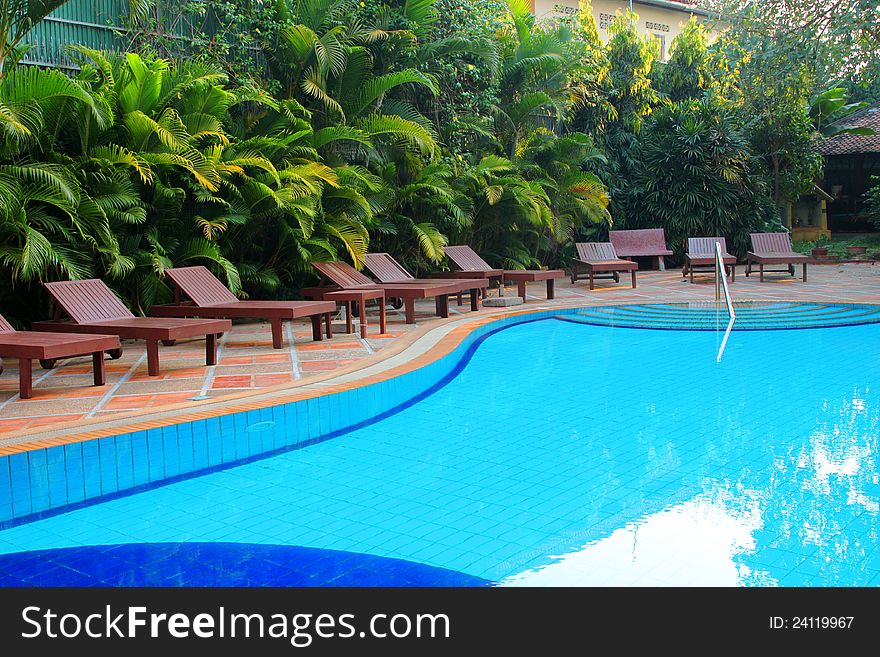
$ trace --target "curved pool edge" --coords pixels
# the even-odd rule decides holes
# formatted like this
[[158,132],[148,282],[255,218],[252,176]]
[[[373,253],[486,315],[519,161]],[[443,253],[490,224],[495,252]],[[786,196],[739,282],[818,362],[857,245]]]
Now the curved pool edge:
[[94,422],[86,429],[77,422],[69,429],[58,427],[34,440],[26,436],[0,440],[0,529],[24,524],[67,511],[242,464],[338,437],[415,402],[454,376],[469,348],[483,336],[513,325],[577,310],[585,305],[579,300],[569,304],[537,304],[526,309],[450,320],[428,328],[401,351],[351,372],[297,387],[252,394],[231,405],[228,398],[205,403],[196,411],[190,403],[145,415]]
[[[101,438],[127,432],[144,430],[271,407],[347,391],[396,378],[446,357],[462,344],[472,332],[490,323],[513,317],[560,310],[565,311],[590,305],[582,299],[556,305],[538,304],[488,314],[431,320],[429,324],[400,338],[398,342],[369,357],[340,369],[312,376],[296,382],[281,384],[252,391],[243,391],[208,400],[182,402],[147,411],[137,410],[118,413],[112,417],[59,423],[48,429],[41,427],[10,432],[0,437],[0,456],[46,447]],[[614,305],[641,304],[643,299]]]

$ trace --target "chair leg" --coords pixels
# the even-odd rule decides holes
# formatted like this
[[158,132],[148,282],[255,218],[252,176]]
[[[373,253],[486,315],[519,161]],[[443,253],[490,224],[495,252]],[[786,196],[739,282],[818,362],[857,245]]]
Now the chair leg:
[[346,310],[346,330],[347,334],[353,334],[353,323],[352,316],[353,312],[352,301],[348,300],[344,302]]
[[760,264],[759,262],[759,282],[764,282],[764,265],[762,261]]
[[547,291],[547,299],[552,301],[555,297],[555,280],[551,278],[552,279],[547,279],[546,285]]
[[279,349],[283,348],[283,339],[282,322],[281,318],[270,318],[273,348],[275,349]]
[[329,312],[324,314],[324,318],[326,333],[326,337],[329,339],[333,337],[332,320],[332,313]]
[[525,303],[526,297],[526,281],[517,281],[517,292],[518,296],[522,298]]
[[802,263],[803,271],[803,281],[806,282],[807,280],[807,263]]
[[590,290],[594,290],[594,273],[592,269],[590,269],[589,274],[589,288]]
[[104,358],[104,351],[99,351],[92,354],[93,366],[93,377],[95,386],[103,386],[106,382],[106,374]]
[[379,307],[379,313],[380,331],[383,335],[387,333],[386,306],[384,300],[380,300]]
[[658,256],[658,269],[661,271],[665,271],[665,260],[664,256]]
[[632,288],[635,289],[636,287],[636,270],[632,270],[631,272],[632,284]]
[[414,299],[411,297],[405,299],[404,306],[405,304],[405,324],[415,324],[414,305]]
[[313,338],[314,341],[321,341],[322,339],[321,323],[322,319],[322,315],[318,314],[319,315],[311,315],[310,318],[312,324]]
[[217,334],[208,334],[206,337],[206,365],[211,366],[216,365],[217,361],[217,347],[218,345]]
[[19,382],[20,390],[19,395],[21,399],[30,399],[32,396],[32,359],[26,358],[19,358]]
[[146,344],[148,371],[148,376],[158,376],[159,372],[159,345],[158,340],[147,340]]
[[366,300],[361,304],[359,316],[360,320],[360,334],[362,339],[365,339],[367,336],[368,322],[366,310]]
[[471,311],[474,312],[479,310],[479,299],[482,288],[474,288],[470,290]]
[[444,294],[436,296],[436,300],[438,308],[438,315],[443,318],[447,318],[449,315],[449,310],[448,295]]

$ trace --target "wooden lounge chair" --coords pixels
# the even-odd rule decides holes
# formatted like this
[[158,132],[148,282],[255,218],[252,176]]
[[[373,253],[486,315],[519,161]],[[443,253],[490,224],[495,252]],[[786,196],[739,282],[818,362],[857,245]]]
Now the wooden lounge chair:
[[666,247],[665,231],[661,228],[653,229],[617,230],[609,231],[609,241],[613,244],[618,257],[626,259],[634,257],[657,257],[658,270],[665,270],[665,257],[674,253]]
[[[751,236],[752,250],[747,253],[747,266],[744,274],[748,277],[752,271],[752,265],[757,264],[759,268],[759,281],[763,282],[765,272],[785,272],[795,277],[795,264],[802,263],[802,272],[803,282],[807,281],[807,256],[794,251],[788,233],[753,233]],[[764,265],[786,264],[786,269],[765,270]]]
[[444,253],[458,269],[444,272],[437,272],[435,276],[443,278],[484,278],[488,283],[493,279],[498,279],[499,283],[503,285],[504,270],[492,267],[481,258],[468,245],[460,245],[456,246],[445,246]]
[[[322,341],[321,321],[324,317],[328,339],[332,337],[331,314],[336,310],[336,303],[329,301],[245,301],[236,298],[229,289],[204,266],[185,267],[165,269],[166,273],[173,283],[175,291],[175,303],[152,306],[151,315],[163,317],[246,318],[267,319],[271,325],[273,348],[280,349],[284,346],[282,321],[310,317],[312,324],[313,340]],[[181,296],[187,297],[188,301],[182,301]]]
[[572,268],[571,279],[572,283],[581,278],[586,274],[590,282],[590,289],[594,290],[594,281],[597,273],[608,274],[615,282],[619,282],[619,271],[631,271],[632,287],[636,289],[636,273],[639,265],[634,261],[619,259],[612,243],[576,243],[578,258],[572,260]]
[[683,278],[690,276],[690,283],[694,283],[694,271],[698,269],[702,271],[709,270],[714,271],[716,260],[715,244],[720,243],[723,263],[726,271],[726,275],[730,277],[731,282],[735,282],[735,273],[736,257],[727,252],[726,241],[724,237],[697,237],[688,239],[688,252],[684,255],[685,260],[682,270]]
[[[113,351],[115,356],[121,356],[121,345],[118,337],[114,335],[57,333],[47,332],[24,332],[18,331],[0,314],[0,357],[19,358],[19,394],[22,399],[32,398],[32,364],[34,359],[40,360],[41,364],[53,365],[56,359],[92,354],[94,386],[104,385],[106,381],[104,362],[104,351]],[[4,369],[0,362],[0,373]]]
[[443,283],[455,285],[457,294],[461,297],[462,293],[474,290],[478,293],[484,288],[485,279],[476,275],[469,278],[450,278],[442,277],[436,278],[430,277],[426,279],[416,279],[388,253],[369,253],[364,256],[364,264],[371,274],[376,277],[381,284],[404,284],[415,285]]
[[468,245],[446,247],[445,252],[449,259],[459,267],[460,271],[437,274],[442,276],[453,275],[460,277],[466,275],[473,275],[482,276],[488,279],[499,277],[503,283],[512,281],[517,283],[519,296],[526,300],[526,282],[546,281],[547,299],[551,301],[554,297],[554,279],[565,277],[565,271],[560,269],[548,270],[510,270],[493,268],[487,263]]
[[[336,262],[312,263],[313,268],[331,285],[302,289],[302,294],[310,298],[323,299],[325,294],[340,290],[382,290],[386,297],[398,297],[404,300],[406,324],[415,323],[414,299],[435,298],[436,313],[442,317],[448,317],[448,296],[459,292],[462,286],[455,281],[436,280],[419,283],[376,283],[347,263],[336,260]],[[479,292],[487,287],[487,282],[483,280],[470,281],[471,297],[471,308],[474,312],[479,309]]]
[[[148,372],[149,376],[157,376],[159,371],[158,342],[169,344],[178,339],[206,336],[206,365],[216,365],[217,337],[226,331],[231,330],[231,321],[224,319],[205,319],[142,317],[135,317],[112,291],[99,279],[51,282],[44,284],[56,303],[56,318],[50,321],[34,322],[32,328],[39,331],[104,334],[109,334],[128,339],[141,339],[146,340]],[[68,320],[60,320],[61,310],[69,316]]]

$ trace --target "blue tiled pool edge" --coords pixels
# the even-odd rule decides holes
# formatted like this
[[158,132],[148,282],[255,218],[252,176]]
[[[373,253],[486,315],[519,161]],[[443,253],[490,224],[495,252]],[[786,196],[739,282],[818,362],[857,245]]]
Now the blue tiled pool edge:
[[[393,378],[344,391],[265,408],[45,448],[0,457],[0,530],[26,523],[103,500],[133,494],[143,490],[263,458],[284,451],[300,448],[337,437],[397,412],[427,396],[450,381],[465,364],[479,344],[491,334],[517,324],[536,321],[578,310],[577,308],[545,310],[501,318],[473,329],[453,351],[429,364]],[[297,426],[295,434],[284,434],[284,426]]]

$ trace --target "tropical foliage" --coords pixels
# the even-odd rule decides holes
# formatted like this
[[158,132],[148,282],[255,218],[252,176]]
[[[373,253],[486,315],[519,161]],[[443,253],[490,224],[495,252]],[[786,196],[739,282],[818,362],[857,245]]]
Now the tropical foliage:
[[[370,0],[259,0],[247,3],[134,0],[130,6],[127,52],[113,54],[71,45],[79,69],[73,74],[18,65],[23,35],[61,2],[9,2],[0,25],[0,259],[4,312],[21,319],[43,315],[41,281],[102,276],[140,313],[169,296],[164,269],[195,262],[209,266],[239,295],[291,297],[312,281],[311,262],[345,257],[358,266],[367,250],[388,250],[418,274],[444,268],[446,244],[468,242],[494,265],[507,267],[566,266],[576,240],[604,239],[608,227],[663,226],[676,251],[687,234],[723,234],[739,249],[749,231],[776,224],[780,206],[811,187],[822,163],[813,146],[834,122],[862,106],[847,96],[867,97],[877,84],[872,23],[837,16],[821,23],[828,36],[812,41],[798,37],[798,21],[769,32],[752,11],[776,11],[780,3],[749,9],[728,0],[734,17],[731,29],[713,42],[702,25],[691,20],[672,44],[670,60],[661,63],[654,37],[639,34],[636,14],[618,13],[603,44],[587,0],[575,20],[557,23],[536,21],[526,0]],[[171,24],[185,13],[193,31],[188,51]],[[797,9],[807,21],[809,0],[798,0]]]

